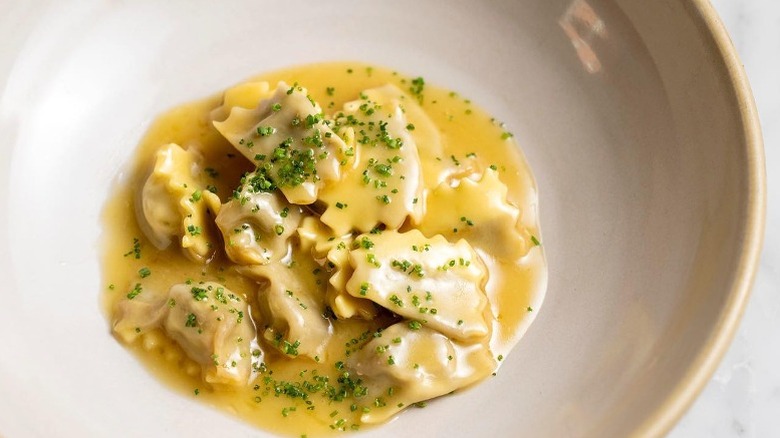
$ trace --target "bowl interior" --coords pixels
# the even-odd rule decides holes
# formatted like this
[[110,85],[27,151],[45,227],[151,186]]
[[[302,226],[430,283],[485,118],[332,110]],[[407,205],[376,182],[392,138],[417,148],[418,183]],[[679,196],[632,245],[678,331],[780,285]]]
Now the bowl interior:
[[471,1],[321,2],[182,2],[100,2],[69,4],[14,5],[0,21],[4,49],[0,58],[0,153],[0,274],[5,278],[0,315],[3,350],[0,365],[0,429],[9,436],[49,435],[102,436],[120,430],[129,437],[164,431],[197,436],[258,434],[249,426],[169,390],[154,379],[111,337],[97,300],[103,286],[98,261],[101,208],[111,186],[152,118],[168,107],[212,93],[249,76],[283,66],[327,60],[360,60],[388,66],[460,92],[508,124],[523,148],[539,183],[542,228],[550,269],[549,291],[538,318],[496,377],[475,388],[402,415],[400,419],[366,435],[391,437],[417,428],[439,436],[514,436],[520,431],[539,436],[616,436],[668,426],[655,415],[679,411],[672,401],[694,382],[697,368],[742,300],[733,293],[746,273],[738,261],[748,240],[753,187],[745,128],[731,78],[694,1],[572,0]]

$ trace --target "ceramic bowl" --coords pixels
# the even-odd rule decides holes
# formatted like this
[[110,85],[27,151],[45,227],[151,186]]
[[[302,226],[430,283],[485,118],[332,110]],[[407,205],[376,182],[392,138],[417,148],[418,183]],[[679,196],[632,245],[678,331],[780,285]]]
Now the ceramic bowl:
[[674,424],[708,379],[728,345],[747,300],[760,249],[764,216],[764,168],[760,132],[749,86],[723,26],[706,0],[560,0],[348,2],[214,1],[104,2],[4,2],[0,23],[0,241],[0,434],[7,436],[265,436],[263,432],[175,392],[158,382],[112,337],[98,303],[102,285],[98,254],[101,230],[100,211],[114,179],[120,178],[134,147],[154,116],[177,104],[205,96],[252,75],[283,66],[329,60],[359,60],[388,66],[460,92],[508,124],[526,153],[539,183],[542,228],[550,267],[549,291],[535,323],[496,376],[468,391],[404,414],[391,424],[366,432],[364,436],[389,437],[416,431],[432,436],[594,436],[659,435]]

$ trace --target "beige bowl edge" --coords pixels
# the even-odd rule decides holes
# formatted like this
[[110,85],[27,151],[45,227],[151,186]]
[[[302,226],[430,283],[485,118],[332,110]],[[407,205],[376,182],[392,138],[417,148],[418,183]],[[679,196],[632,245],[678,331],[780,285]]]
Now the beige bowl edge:
[[736,275],[733,281],[731,293],[714,331],[710,336],[702,351],[691,364],[686,375],[667,398],[635,431],[634,436],[653,437],[666,435],[685,413],[710,380],[731,343],[747,304],[758,267],[764,238],[766,199],[766,182],[764,148],[759,118],[750,86],[745,71],[726,29],[709,0],[687,0],[692,19],[707,31],[705,36],[724,63],[723,73],[734,89],[734,100],[739,109],[745,142],[748,172],[748,195],[744,213],[747,225],[742,236],[741,251],[737,256]]

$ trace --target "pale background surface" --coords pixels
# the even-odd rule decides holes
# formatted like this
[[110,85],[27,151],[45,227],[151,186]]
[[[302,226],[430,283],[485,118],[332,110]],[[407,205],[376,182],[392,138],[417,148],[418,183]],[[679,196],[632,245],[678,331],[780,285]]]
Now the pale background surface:
[[707,437],[780,437],[780,277],[778,270],[780,251],[780,190],[778,176],[780,169],[780,154],[777,148],[780,141],[780,0],[712,0],[728,30],[744,64],[751,83],[763,127],[766,154],[768,194],[767,224],[764,250],[752,297],[747,307],[743,320],[732,345],[711,381],[690,410],[670,434],[670,438]]

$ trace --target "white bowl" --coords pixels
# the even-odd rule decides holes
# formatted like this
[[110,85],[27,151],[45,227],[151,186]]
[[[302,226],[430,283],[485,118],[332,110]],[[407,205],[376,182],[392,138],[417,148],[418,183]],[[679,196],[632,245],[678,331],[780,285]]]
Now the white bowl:
[[253,74],[288,65],[328,60],[360,60],[388,66],[458,91],[509,124],[525,152],[539,182],[542,223],[550,269],[549,292],[540,316],[497,376],[473,389],[402,415],[396,422],[367,432],[366,436],[396,436],[414,431],[434,436],[595,436],[656,435],[665,432],[684,411],[711,374],[729,342],[747,298],[760,249],[764,215],[763,154],[757,118],[746,79],[722,25],[706,0],[575,0],[376,2],[167,1],[4,2],[0,31],[0,239],[0,434],[7,436],[263,436],[263,432],[175,392],[158,382],[111,336],[98,302],[103,287],[98,257],[101,206],[151,119],[168,107],[212,93]]

